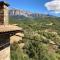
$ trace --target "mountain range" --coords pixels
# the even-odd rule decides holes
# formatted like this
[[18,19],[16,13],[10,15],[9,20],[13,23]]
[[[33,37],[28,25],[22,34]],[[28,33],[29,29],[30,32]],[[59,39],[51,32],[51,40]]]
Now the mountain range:
[[48,14],[44,15],[44,14],[37,13],[33,13],[29,11],[22,10],[20,9],[21,10],[17,9],[10,9],[9,11],[9,15],[12,16],[19,16],[32,17],[39,17],[44,16],[42,17],[50,16]]

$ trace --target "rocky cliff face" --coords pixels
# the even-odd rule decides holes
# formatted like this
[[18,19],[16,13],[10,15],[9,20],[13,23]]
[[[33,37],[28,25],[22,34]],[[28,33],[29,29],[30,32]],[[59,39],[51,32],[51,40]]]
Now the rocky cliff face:
[[40,17],[42,15],[39,13],[33,13],[29,11],[22,10],[14,9],[10,9],[9,11],[9,15],[12,16],[22,16],[20,15],[27,17]]
[[9,14],[10,16],[14,16],[19,15],[17,16],[22,15],[27,17],[30,16],[32,13],[31,12],[22,10],[15,9],[11,9],[10,11],[9,9]]
[[12,16],[19,16],[32,17],[44,17],[42,18],[46,17],[50,17],[51,16],[52,18],[52,15],[46,14],[35,13],[28,11],[23,10],[19,9],[21,10],[17,9],[10,9],[9,11],[9,15]]

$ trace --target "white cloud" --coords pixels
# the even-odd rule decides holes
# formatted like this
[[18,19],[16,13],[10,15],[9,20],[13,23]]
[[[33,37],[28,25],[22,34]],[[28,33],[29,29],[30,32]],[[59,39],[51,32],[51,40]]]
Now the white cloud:
[[52,1],[45,3],[45,6],[47,9],[56,13],[60,13],[60,0],[52,0]]

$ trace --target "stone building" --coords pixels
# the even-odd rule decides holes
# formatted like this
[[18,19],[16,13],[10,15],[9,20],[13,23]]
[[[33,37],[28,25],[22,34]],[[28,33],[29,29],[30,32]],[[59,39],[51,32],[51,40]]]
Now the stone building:
[[0,22],[1,26],[3,24],[8,24],[8,8],[9,4],[5,3],[2,1],[0,3]]
[[[5,3],[4,1],[0,1],[0,60],[10,60],[10,44],[13,44],[14,42],[18,42],[23,39],[21,38],[24,37],[23,30],[22,28],[14,25],[10,25],[8,21],[9,20],[8,16],[9,18],[8,13],[8,8],[9,4]],[[22,44],[23,44],[23,43],[22,42]]]

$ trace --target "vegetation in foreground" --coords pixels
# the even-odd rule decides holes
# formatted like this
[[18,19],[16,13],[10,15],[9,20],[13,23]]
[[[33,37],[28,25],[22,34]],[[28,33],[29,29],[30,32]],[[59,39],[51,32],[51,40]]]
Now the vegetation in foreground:
[[22,27],[24,31],[25,37],[23,39],[23,43],[24,41],[25,45],[23,49],[20,49],[19,45],[18,47],[18,43],[13,43],[15,44],[11,45],[11,60],[60,60],[60,18],[52,17],[44,17],[42,18],[40,17],[36,18],[38,17],[34,18],[24,18],[26,17],[19,18],[15,19],[17,18],[10,17],[10,24],[15,23],[13,24],[18,24],[18,26]]

